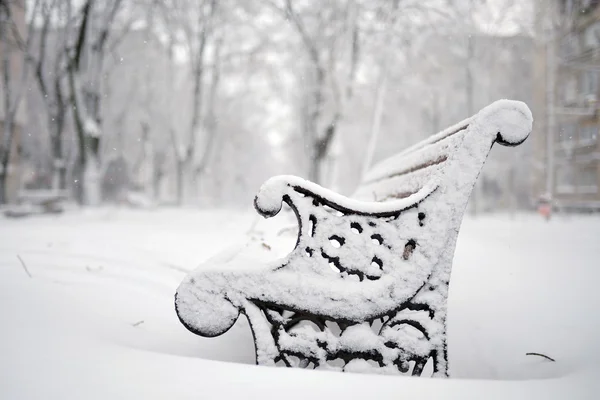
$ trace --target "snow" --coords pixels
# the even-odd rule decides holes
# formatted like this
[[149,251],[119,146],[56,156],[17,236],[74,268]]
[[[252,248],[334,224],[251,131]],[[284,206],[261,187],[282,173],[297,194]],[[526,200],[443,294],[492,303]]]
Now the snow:
[[492,134],[500,134],[503,144],[514,146],[522,143],[528,136],[532,130],[533,118],[531,111],[525,103],[519,101],[507,100],[505,99],[496,101],[490,105],[481,110],[474,121],[475,124],[480,125],[481,132],[492,132]]
[[100,137],[101,133],[101,130],[96,121],[92,118],[88,116],[86,116],[84,121],[84,125],[83,127],[86,134],[87,135],[95,138]]
[[418,203],[434,192],[438,186],[437,181],[433,180],[424,185],[419,191],[405,198],[397,200],[377,203],[352,199],[339,194],[333,191],[299,177],[288,175],[282,175],[273,177],[266,181],[260,189],[255,199],[255,206],[258,212],[263,216],[270,217],[278,214],[282,206],[282,197],[291,193],[295,187],[300,187],[313,193],[318,196],[329,200],[338,206],[343,209],[353,210],[363,214],[394,214],[401,210],[411,207]]
[[[105,209],[93,211],[75,211],[59,216],[42,216],[19,220],[0,219],[0,355],[0,397],[10,399],[39,399],[288,398],[360,398],[527,399],[595,399],[599,394],[600,314],[596,311],[600,300],[597,238],[600,234],[600,217],[556,217],[548,222],[534,215],[519,215],[514,219],[500,215],[465,220],[457,246],[449,299],[449,357],[452,379],[426,379],[252,366],[254,354],[250,330],[243,316],[224,336],[205,340],[190,333],[178,322],[173,306],[173,294],[186,272],[233,243],[245,242],[254,215],[224,210],[135,210]],[[262,221],[252,241],[265,254],[255,256],[275,258],[286,251],[275,250],[274,238],[280,227],[280,221]],[[540,352],[558,360],[554,363],[537,356],[525,356],[526,352]],[[295,239],[292,235],[277,238],[289,247]],[[17,256],[22,258],[33,278],[27,276]],[[353,369],[362,371],[370,366],[354,362]],[[345,340],[358,340],[360,328]]]

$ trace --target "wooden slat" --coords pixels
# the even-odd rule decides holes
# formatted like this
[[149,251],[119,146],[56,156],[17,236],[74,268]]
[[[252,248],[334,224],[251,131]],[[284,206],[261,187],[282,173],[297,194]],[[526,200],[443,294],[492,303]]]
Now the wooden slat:
[[431,166],[413,171],[411,173],[392,175],[379,180],[364,184],[359,187],[352,197],[360,198],[369,201],[384,201],[406,197],[416,192],[426,184],[430,180],[432,175],[436,175],[441,167],[443,168],[444,163],[439,163]]
[[404,151],[379,163],[370,170],[365,181],[359,187],[353,196],[372,201],[384,201],[407,197],[416,192],[426,184],[444,165],[450,156],[450,152],[455,150],[457,141],[461,140],[468,127],[470,120],[466,120],[461,123],[447,129],[416,144]]

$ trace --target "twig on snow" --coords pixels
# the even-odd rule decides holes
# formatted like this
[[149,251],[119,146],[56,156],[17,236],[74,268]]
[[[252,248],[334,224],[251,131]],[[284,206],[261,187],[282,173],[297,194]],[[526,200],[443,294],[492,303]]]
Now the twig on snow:
[[25,263],[21,257],[17,253],[17,258],[18,258],[24,270],[29,277],[30,278],[32,278],[32,276],[27,267]]
[[103,266],[101,266],[101,265],[96,268],[93,268],[88,265],[85,266],[87,267],[85,267],[88,272],[99,272],[103,270]]
[[557,361],[556,360],[550,357],[540,353],[530,352],[525,354],[528,355],[539,356],[547,359],[553,362]]
[[288,233],[293,232],[297,230],[297,226],[295,225],[292,225],[284,227],[278,231],[277,236],[281,236]]

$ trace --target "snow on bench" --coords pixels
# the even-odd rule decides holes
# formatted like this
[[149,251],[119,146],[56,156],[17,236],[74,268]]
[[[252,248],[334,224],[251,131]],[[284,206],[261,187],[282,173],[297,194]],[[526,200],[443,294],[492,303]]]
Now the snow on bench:
[[278,365],[361,372],[408,373],[415,375],[448,376],[446,333],[447,297],[454,249],[463,214],[473,187],[493,143],[515,147],[526,139],[532,128],[532,114],[524,103],[502,99],[481,110],[478,114],[423,141],[374,167],[351,199],[295,176],[279,176],[270,179],[261,187],[255,199],[255,208],[264,218],[279,214],[283,201],[295,211],[299,227],[296,246],[288,256],[278,262],[249,268],[249,261],[221,258],[189,274],[180,285],[175,296],[176,311],[182,323],[193,333],[206,337],[218,336],[227,331],[242,313],[248,318],[254,338],[257,364]]

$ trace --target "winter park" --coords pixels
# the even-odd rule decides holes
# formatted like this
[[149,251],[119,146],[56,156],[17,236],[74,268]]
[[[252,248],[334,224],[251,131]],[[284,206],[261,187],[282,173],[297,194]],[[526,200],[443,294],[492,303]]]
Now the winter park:
[[0,399],[204,399],[305,398],[399,399],[600,399],[600,103],[600,0],[0,0]]

